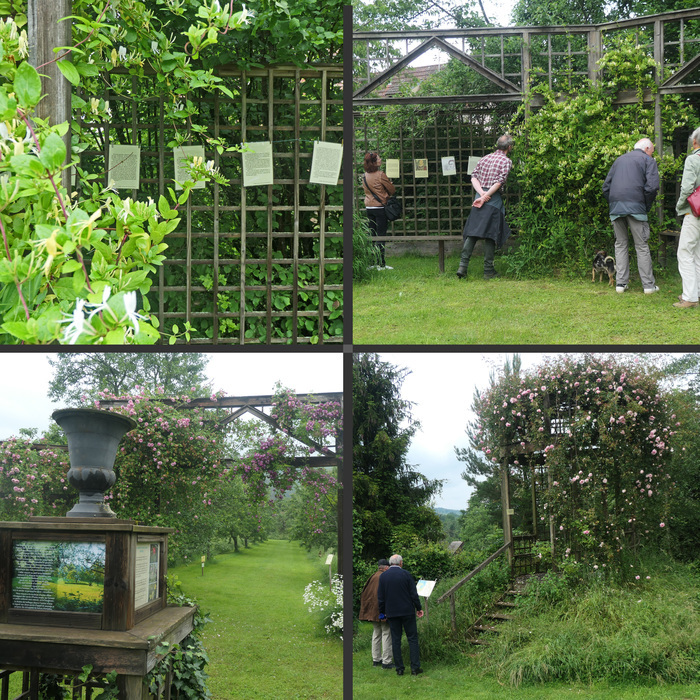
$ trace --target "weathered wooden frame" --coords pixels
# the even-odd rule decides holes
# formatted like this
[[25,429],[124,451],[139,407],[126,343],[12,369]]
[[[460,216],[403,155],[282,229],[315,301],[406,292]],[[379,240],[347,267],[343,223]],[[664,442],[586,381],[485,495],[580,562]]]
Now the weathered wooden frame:
[[[342,192],[342,177],[337,186],[309,184],[309,173],[314,140],[342,142],[342,65],[312,65],[306,67],[282,66],[243,71],[225,65],[216,71],[240,97],[231,99],[222,95],[190,95],[200,106],[203,119],[209,119],[205,137],[225,139],[231,146],[251,141],[273,141],[274,185],[253,188],[242,187],[241,155],[205,148],[206,157],[230,179],[228,188],[215,183],[202,190],[194,190],[182,213],[182,223],[168,238],[169,249],[150,292],[152,310],[165,330],[188,322],[202,330],[193,334],[190,344],[276,344],[343,343],[343,336],[332,322],[342,304],[342,204],[331,204],[328,196]],[[157,200],[173,184],[173,151],[165,146],[174,132],[164,119],[165,108],[162,97],[140,102],[130,96],[137,94],[136,81],[150,78],[122,77],[135,85],[128,95],[107,91],[104,96],[116,117],[111,123],[81,122],[81,127],[94,132],[101,146],[81,153],[82,167],[103,177],[108,186],[107,149],[111,140],[142,146],[141,187],[130,196]],[[302,124],[301,110],[318,111],[318,124]],[[312,311],[299,308],[302,297],[318,300]],[[333,294],[331,309],[323,299],[329,291]],[[285,86],[294,97],[278,97]]]
[[[471,206],[471,188],[467,170],[468,156],[482,156],[491,151],[497,135],[492,128],[481,128],[480,143],[474,148],[474,135],[484,114],[491,115],[510,104],[515,108],[528,99],[528,108],[536,109],[541,103],[537,97],[528,97],[528,89],[535,80],[545,81],[551,88],[564,90],[574,87],[577,76],[588,78],[595,83],[600,81],[599,60],[605,52],[607,38],[618,31],[635,30],[640,44],[649,48],[654,58],[670,75],[656,75],[657,91],[645,93],[643,99],[654,103],[657,152],[663,153],[664,136],[661,132],[661,101],[664,95],[700,93],[700,78],[689,80],[700,65],[700,38],[688,36],[686,30],[688,22],[700,23],[700,7],[599,25],[420,30],[375,32],[358,30],[353,35],[355,58],[353,107],[355,170],[361,174],[364,151],[398,149],[402,173],[397,183],[400,197],[404,197],[404,217],[392,223],[387,235],[375,240],[394,241],[437,241],[439,248],[439,267],[444,272],[445,242],[461,240],[461,231]],[[441,176],[438,161],[432,159],[429,179],[414,179],[411,161],[438,151],[437,140],[446,138],[444,133],[438,134],[437,120],[433,134],[426,134],[419,140],[400,135],[398,144],[375,144],[363,120],[364,107],[398,105],[462,105],[457,120],[459,149],[454,153],[441,153],[456,156],[458,176]],[[493,94],[448,95],[425,97],[377,97],[376,91],[418,56],[437,46],[489,79],[497,91]],[[621,92],[615,98],[616,104],[625,104],[638,100],[636,94]],[[515,38],[520,44],[520,56],[505,50],[503,42]],[[356,187],[355,200],[357,208],[364,208],[362,187]],[[488,53],[485,43],[500,40],[500,51]],[[431,193],[447,191],[438,201],[431,199]],[[419,210],[426,212],[423,220],[412,215]],[[576,68],[586,55],[586,70]],[[509,65],[515,61],[519,64],[517,73]],[[466,131],[469,139],[467,148],[462,137]],[[663,207],[659,206],[658,216],[663,219]],[[399,53],[406,54],[395,60],[391,57]],[[535,50],[539,43],[545,47],[543,51]],[[586,45],[585,52],[577,43]]]

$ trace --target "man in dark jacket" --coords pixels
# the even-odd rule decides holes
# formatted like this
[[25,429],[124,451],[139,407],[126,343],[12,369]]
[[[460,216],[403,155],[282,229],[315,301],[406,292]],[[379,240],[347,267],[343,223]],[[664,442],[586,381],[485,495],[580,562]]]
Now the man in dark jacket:
[[418,637],[416,616],[422,617],[423,613],[415,581],[410,573],[402,569],[403,561],[401,555],[395,554],[389,559],[390,567],[380,575],[378,589],[379,620],[388,618],[391,633],[394,663],[398,675],[404,675],[404,666],[401,650],[402,630],[405,630],[409,646],[411,670],[412,676],[423,672],[420,663]]
[[610,169],[603,186],[603,193],[609,204],[609,212],[615,234],[616,272],[616,292],[621,293],[626,290],[629,280],[628,227],[632,235],[636,249],[638,270],[645,293],[650,294],[658,291],[653,273],[651,255],[648,243],[650,232],[648,221],[648,215],[659,189],[659,175],[656,161],[651,157],[655,147],[650,139],[644,138],[636,143],[633,150],[617,158]]
[[378,571],[371,576],[366,583],[361,594],[359,620],[364,621],[370,621],[373,625],[372,648],[373,666],[380,666],[387,671],[395,667],[392,662],[392,648],[390,627],[387,620],[380,621],[377,593],[380,575],[389,568],[389,562],[385,559],[379,559],[378,564]]

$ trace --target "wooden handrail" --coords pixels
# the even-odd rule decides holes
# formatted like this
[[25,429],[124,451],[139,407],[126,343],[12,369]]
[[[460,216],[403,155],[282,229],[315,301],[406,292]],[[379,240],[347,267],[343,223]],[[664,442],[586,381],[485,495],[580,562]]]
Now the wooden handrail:
[[445,593],[437,600],[438,605],[448,597],[453,595],[456,590],[457,590],[475,575],[485,568],[489,564],[512,545],[512,541],[509,541],[491,555]]

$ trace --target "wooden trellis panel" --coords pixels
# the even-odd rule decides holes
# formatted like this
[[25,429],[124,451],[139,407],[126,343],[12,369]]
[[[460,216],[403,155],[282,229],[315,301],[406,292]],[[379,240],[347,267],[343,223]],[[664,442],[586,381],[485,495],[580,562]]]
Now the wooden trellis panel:
[[[658,91],[645,93],[644,100],[655,104],[656,148],[660,155],[672,148],[675,156],[686,152],[687,144],[677,135],[661,134],[661,107],[664,96],[683,93],[697,105],[700,91],[700,7],[593,26],[520,27],[391,31],[355,31],[353,35],[354,65],[353,105],[355,172],[361,175],[364,152],[376,149],[383,158],[400,158],[401,172],[396,184],[404,205],[404,217],[390,225],[386,240],[397,238],[404,240],[458,240],[471,205],[472,190],[467,170],[468,156],[480,157],[493,150],[498,136],[504,132],[512,114],[533,85],[543,83],[560,92],[577,89],[587,78],[597,83],[601,78],[598,62],[620,34],[633,35],[639,45],[663,67],[663,75],[655,75]],[[383,94],[383,89],[402,74],[422,51],[437,47],[458,59],[457,50],[468,57],[461,60],[484,79],[475,81],[476,93],[417,96]],[[433,105],[430,125],[421,111],[399,128],[399,134],[387,143],[378,143],[370,125],[377,114],[373,109],[391,105],[413,105],[416,109]],[[678,182],[664,183],[658,214],[661,221],[664,210],[672,211],[677,198]],[[427,157],[430,166],[428,179],[413,178],[413,160]],[[457,175],[442,176],[439,158],[448,155],[456,158]],[[614,103],[623,104],[638,100],[635,92],[618,93]],[[514,187],[505,189],[507,205],[518,197]],[[356,190],[356,206],[362,210],[364,194],[360,185]],[[536,95],[528,104],[535,110],[542,100]],[[440,110],[435,105],[453,105]],[[423,115],[423,125],[415,128]]]
[[[308,183],[314,141],[342,142],[342,65],[300,67],[280,67],[246,71],[222,68],[218,72],[235,97],[205,94],[187,96],[199,106],[199,124],[189,129],[185,117],[180,127],[194,144],[205,144],[205,160],[212,160],[229,182],[225,187],[215,183],[193,191],[183,211],[179,228],[167,237],[166,261],[158,270],[148,301],[166,332],[188,320],[195,328],[191,344],[272,344],[343,343],[342,306],[343,299],[342,178],[336,187]],[[141,187],[132,197],[156,199],[173,185],[174,157],[169,143],[176,137],[175,128],[163,117],[168,106],[160,98],[140,99],[136,77],[113,75],[110,80],[132,81],[130,90],[117,96],[113,91],[104,95],[114,116],[110,123],[80,125],[95,134],[99,148],[82,153],[82,167],[109,180],[105,165],[108,143],[141,145]],[[246,142],[269,141],[273,143],[274,185],[243,188],[241,153],[218,153],[211,141],[218,139],[235,146]]]
[[[432,121],[422,129],[416,129],[416,123],[421,119],[425,122],[425,114],[415,114],[412,125],[400,126],[397,137],[386,143],[378,143],[370,121],[362,110],[356,113],[354,119],[356,172],[363,172],[363,158],[367,151],[378,150],[383,160],[397,157],[400,161],[400,177],[393,180],[403,201],[404,213],[402,218],[390,224],[389,234],[404,240],[418,239],[430,236],[460,236],[471,206],[472,196],[471,177],[467,174],[469,157],[480,157],[492,150],[496,140],[503,132],[515,108],[501,108],[497,111],[488,109],[460,110],[448,109],[440,113],[433,112]],[[414,159],[427,158],[429,165],[429,178],[414,178]],[[442,175],[441,158],[448,155],[455,158],[457,175]],[[361,187],[356,188],[358,208],[364,209],[364,193]],[[505,190],[506,205],[510,203],[509,193]]]

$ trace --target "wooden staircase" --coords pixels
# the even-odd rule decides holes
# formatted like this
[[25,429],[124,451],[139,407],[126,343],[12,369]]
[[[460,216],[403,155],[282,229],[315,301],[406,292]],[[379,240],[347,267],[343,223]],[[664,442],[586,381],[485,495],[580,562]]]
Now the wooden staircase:
[[481,615],[477,620],[467,631],[467,639],[471,644],[485,646],[489,645],[488,636],[499,634],[499,628],[509,621],[515,619],[514,610],[516,606],[515,598],[521,595],[527,595],[526,589],[529,582],[534,578],[544,575],[535,573],[517,576],[508,590],[504,592],[488,611]]

